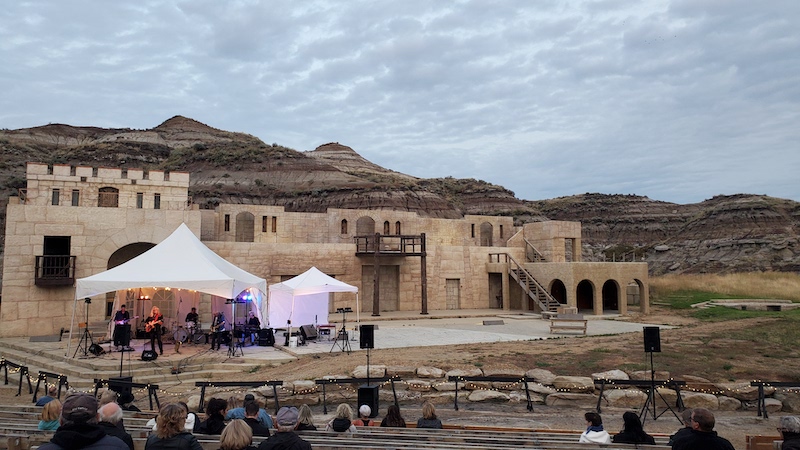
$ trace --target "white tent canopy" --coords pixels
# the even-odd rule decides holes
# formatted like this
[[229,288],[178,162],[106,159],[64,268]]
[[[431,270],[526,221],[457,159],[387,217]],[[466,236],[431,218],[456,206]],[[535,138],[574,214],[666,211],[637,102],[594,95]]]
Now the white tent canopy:
[[165,287],[198,291],[227,299],[234,299],[242,292],[248,289],[258,290],[263,293],[267,292],[266,280],[241,269],[218,255],[203,244],[185,224],[181,224],[174,232],[160,243],[144,253],[118,266],[103,272],[77,280],[72,322],[70,329],[72,333],[78,300],[107,292],[146,287]]
[[309,324],[328,323],[328,304],[329,294],[335,292],[351,292],[356,293],[356,302],[358,306],[358,288],[335,279],[323,273],[315,267],[311,267],[308,271],[282,283],[270,285],[269,290],[269,303],[268,314],[270,327],[279,327],[291,323],[293,327]]

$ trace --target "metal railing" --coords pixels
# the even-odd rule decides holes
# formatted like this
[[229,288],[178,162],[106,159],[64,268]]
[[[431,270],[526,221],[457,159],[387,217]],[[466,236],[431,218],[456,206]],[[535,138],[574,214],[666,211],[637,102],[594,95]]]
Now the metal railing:
[[75,272],[76,256],[64,255],[42,255],[35,257],[35,285],[40,286],[70,286],[74,284],[75,276]]

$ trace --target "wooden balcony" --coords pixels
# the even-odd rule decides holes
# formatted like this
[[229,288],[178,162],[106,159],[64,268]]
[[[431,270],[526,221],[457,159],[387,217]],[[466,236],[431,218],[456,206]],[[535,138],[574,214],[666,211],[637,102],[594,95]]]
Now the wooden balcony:
[[353,237],[356,245],[356,256],[376,255],[381,256],[423,256],[425,249],[425,235],[386,235],[374,234],[376,235],[358,236]]
[[61,286],[70,286],[74,285],[75,277],[75,269],[76,257],[67,255],[46,255],[42,256],[36,256],[35,269],[35,285],[44,287]]

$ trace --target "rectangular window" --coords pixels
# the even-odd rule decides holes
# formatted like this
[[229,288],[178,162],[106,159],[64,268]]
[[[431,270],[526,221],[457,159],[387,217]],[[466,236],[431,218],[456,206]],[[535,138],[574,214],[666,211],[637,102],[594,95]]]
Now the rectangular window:
[[471,237],[474,238],[475,236],[475,225],[473,224],[471,224]]
[[267,227],[268,220],[268,216],[262,216],[262,232],[267,232],[267,231],[268,225]]
[[502,238],[504,237],[504,233],[503,226],[502,223],[499,227],[499,237]]
[[138,209],[142,209],[143,207],[144,193],[139,192],[139,193],[136,194],[136,208]]
[[72,195],[71,202],[72,206],[79,206],[80,204],[80,191],[76,189],[72,191]]
[[225,214],[224,217],[224,230],[225,232],[229,232],[230,230],[230,216],[229,214]]
[[52,194],[52,199],[51,204],[54,205],[59,205],[60,195],[60,189],[53,189]]
[[272,217],[271,230],[274,233],[278,232],[277,231],[277,217],[274,216]]
[[161,203],[161,197],[160,193],[155,193],[154,196],[154,209],[160,209]]

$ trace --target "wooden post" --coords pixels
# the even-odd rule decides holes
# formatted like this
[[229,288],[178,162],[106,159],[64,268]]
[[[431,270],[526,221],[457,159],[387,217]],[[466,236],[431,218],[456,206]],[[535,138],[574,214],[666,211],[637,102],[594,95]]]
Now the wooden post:
[[421,314],[426,315],[428,314],[427,291],[427,279],[426,256],[426,236],[424,232],[421,235],[421,303]]
[[380,316],[380,260],[379,253],[380,255],[381,237],[380,232],[375,234],[374,264],[373,287],[373,309],[372,316]]

